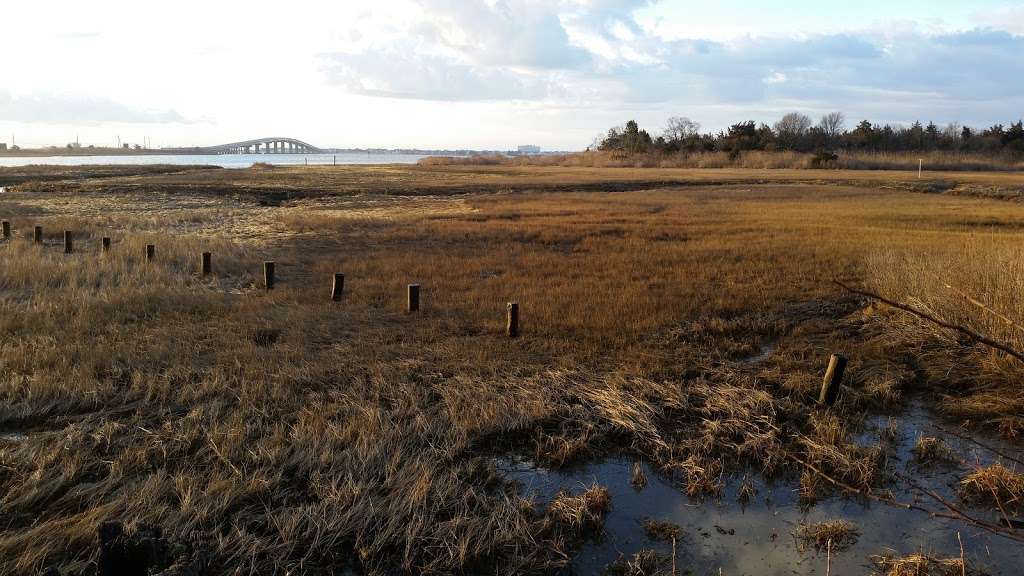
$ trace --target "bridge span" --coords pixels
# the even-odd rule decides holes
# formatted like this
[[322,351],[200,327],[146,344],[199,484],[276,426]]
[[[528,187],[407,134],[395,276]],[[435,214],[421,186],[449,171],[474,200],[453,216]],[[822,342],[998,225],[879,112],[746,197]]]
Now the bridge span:
[[303,141],[297,139],[284,137],[268,137],[257,139],[223,144],[215,146],[177,149],[172,150],[198,154],[304,154],[322,153],[323,150]]

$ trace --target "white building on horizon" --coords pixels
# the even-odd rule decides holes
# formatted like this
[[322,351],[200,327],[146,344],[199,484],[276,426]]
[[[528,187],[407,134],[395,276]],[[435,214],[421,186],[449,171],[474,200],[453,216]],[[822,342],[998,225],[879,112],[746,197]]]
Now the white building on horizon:
[[523,154],[539,154],[541,151],[541,147],[536,145],[519,145],[517,149],[518,153]]

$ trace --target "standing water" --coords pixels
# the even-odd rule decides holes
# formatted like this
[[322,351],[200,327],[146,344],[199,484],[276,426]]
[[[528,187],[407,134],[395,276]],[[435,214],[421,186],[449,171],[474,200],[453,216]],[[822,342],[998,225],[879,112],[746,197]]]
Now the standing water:
[[[500,465],[504,473],[545,506],[562,490],[577,493],[596,483],[608,488],[613,508],[606,518],[604,536],[588,543],[572,559],[576,574],[598,574],[611,563],[646,549],[671,555],[671,543],[651,541],[641,525],[647,519],[676,523],[683,532],[677,543],[678,574],[742,576],[826,575],[827,552],[800,546],[792,534],[801,525],[841,519],[855,523],[860,531],[857,541],[849,548],[831,553],[831,575],[855,575],[872,573],[872,557],[889,551],[901,556],[919,553],[958,558],[960,550],[957,534],[962,538],[967,562],[993,576],[1020,574],[1024,561],[1024,545],[961,522],[932,518],[923,512],[906,510],[879,503],[834,496],[810,506],[800,504],[798,483],[793,480],[764,481],[756,478],[757,495],[743,506],[739,497],[740,478],[730,478],[720,500],[700,502],[688,499],[679,489],[644,464],[647,486],[638,490],[631,485],[632,461],[613,459],[572,470],[546,470],[520,460],[506,460]],[[971,468],[999,461],[999,457],[971,442],[943,432],[930,412],[916,401],[898,419],[898,433],[893,445],[892,471],[913,475],[922,485],[956,503],[956,484]],[[922,468],[915,464],[911,450],[919,436],[940,437],[964,463]],[[870,419],[858,441],[874,444],[889,422],[886,416]],[[1021,450],[995,438],[968,436],[1009,455],[1021,456]],[[902,502],[914,501],[914,492],[905,486],[892,486],[895,498]],[[995,512],[964,506],[965,510],[987,521],[999,521]],[[939,505],[925,498],[918,503],[939,510]]]

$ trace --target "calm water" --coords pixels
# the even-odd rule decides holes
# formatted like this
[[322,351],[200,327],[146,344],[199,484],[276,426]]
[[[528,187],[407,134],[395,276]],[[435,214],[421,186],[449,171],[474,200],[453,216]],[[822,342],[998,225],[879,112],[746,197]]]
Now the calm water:
[[[639,492],[630,485],[632,461],[614,459],[571,470],[547,470],[523,461],[503,461],[500,467],[543,506],[564,489],[576,494],[595,482],[605,486],[611,494],[612,510],[605,520],[605,534],[599,541],[586,544],[573,559],[574,574],[597,574],[622,555],[628,557],[643,549],[654,549],[669,555],[672,544],[649,541],[640,524],[646,518],[675,522],[686,534],[677,544],[678,573],[699,576],[785,576],[826,574],[826,553],[812,550],[799,553],[792,533],[800,524],[843,518],[858,524],[861,536],[850,549],[832,554],[830,574],[845,576],[871,573],[871,557],[891,549],[903,555],[921,551],[951,558],[959,555],[957,532],[961,533],[968,562],[985,569],[992,576],[1021,574],[1024,563],[1024,546],[953,520],[931,519],[925,514],[876,503],[867,504],[844,497],[831,497],[808,508],[800,505],[796,481],[757,482],[758,494],[746,507],[738,504],[738,478],[730,481],[721,501],[694,502],[645,464],[648,485]],[[937,429],[933,415],[918,401],[896,419],[900,427],[892,467],[899,472],[911,471],[922,484],[956,502],[954,487],[970,466],[990,464],[999,457]],[[940,437],[966,461],[966,466],[917,469],[912,461],[911,449],[919,434]],[[865,444],[878,443],[878,430],[888,423],[887,417],[876,417],[858,441]],[[1021,448],[987,436],[983,442],[1020,457]],[[913,500],[909,489],[894,487],[895,495],[902,501]],[[987,520],[997,519],[993,511],[965,508]],[[933,506],[927,499],[921,503]]]
[[265,162],[278,165],[291,165],[372,164],[412,164],[424,157],[420,155],[402,154],[388,154],[331,153],[327,154],[272,154],[192,155],[151,155],[129,156],[68,156],[24,157],[0,157],[0,167],[8,167],[32,165],[58,165],[63,166],[109,164],[132,165],[156,164],[193,165],[213,165],[229,168],[246,168],[257,162]]

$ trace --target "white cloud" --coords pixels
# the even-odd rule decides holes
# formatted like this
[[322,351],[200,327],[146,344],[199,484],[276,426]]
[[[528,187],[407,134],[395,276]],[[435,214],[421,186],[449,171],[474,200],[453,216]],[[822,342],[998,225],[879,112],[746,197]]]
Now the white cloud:
[[36,94],[16,97],[8,93],[0,92],[0,121],[24,123],[37,123],[94,125],[105,123],[121,123],[125,124],[146,123],[152,124],[175,123],[186,123],[185,117],[173,110],[150,110],[131,107],[106,98],[87,98],[65,95]]

